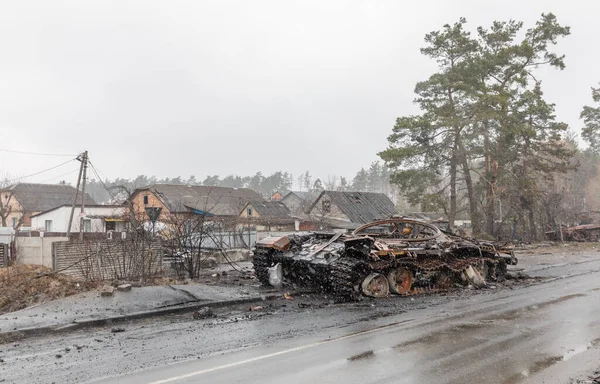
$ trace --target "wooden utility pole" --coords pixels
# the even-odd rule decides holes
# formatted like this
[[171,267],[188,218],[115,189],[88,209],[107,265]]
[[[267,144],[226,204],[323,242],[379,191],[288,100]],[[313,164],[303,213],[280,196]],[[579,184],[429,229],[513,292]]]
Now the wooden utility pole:
[[559,223],[559,230],[561,243],[562,242],[564,243],[563,231],[562,230],[562,224],[560,220]]
[[82,165],[83,169],[82,186],[81,211],[80,212],[80,232],[79,241],[83,241],[84,222],[85,212],[84,210],[85,206],[85,192],[86,180],[86,176],[88,157],[88,153],[86,150],[83,154]]
[[[80,154],[77,158],[81,163],[79,172],[78,177],[75,196],[74,196],[69,220],[67,230],[67,238],[69,238],[74,214],[74,211],[78,195],[83,169],[83,167],[82,154]],[[87,150],[85,153],[87,157]]]

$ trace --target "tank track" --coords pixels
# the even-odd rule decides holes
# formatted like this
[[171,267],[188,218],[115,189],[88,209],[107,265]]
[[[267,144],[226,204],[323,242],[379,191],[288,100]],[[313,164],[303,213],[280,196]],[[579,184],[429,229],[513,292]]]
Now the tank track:
[[[388,273],[378,268],[370,268],[368,263],[363,260],[351,257],[343,257],[328,265],[316,265],[285,259],[279,259],[275,250],[257,249],[253,257],[253,263],[256,277],[262,285],[270,286],[268,268],[272,267],[277,261],[283,263],[288,281],[301,286],[312,286],[326,292],[330,292],[341,301],[353,301],[362,296],[360,286],[364,278],[371,272]],[[450,257],[446,259],[430,258],[423,260],[416,258],[397,260],[392,269],[401,266],[407,268],[412,272],[415,279],[409,295],[428,293],[437,293],[447,291],[453,287],[455,283],[462,281],[461,276],[463,270],[470,265],[476,266],[480,269],[484,268],[486,281],[501,281],[505,278],[507,266],[505,261],[487,257]],[[309,274],[305,271],[299,272],[306,268],[313,268],[317,273]]]
[[254,253],[252,261],[256,277],[262,285],[269,286],[269,273],[268,268],[273,265],[273,258],[272,251],[263,249],[256,249]]
[[332,294],[343,301],[352,301],[358,299],[360,296],[360,291],[354,287],[359,286],[366,275],[367,266],[365,262],[361,260],[349,257],[343,257],[330,264],[330,274],[329,283]]

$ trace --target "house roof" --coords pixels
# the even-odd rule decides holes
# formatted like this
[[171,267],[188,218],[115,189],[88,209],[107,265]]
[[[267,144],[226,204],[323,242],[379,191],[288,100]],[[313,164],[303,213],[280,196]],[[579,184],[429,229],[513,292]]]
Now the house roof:
[[360,192],[350,192],[328,191],[323,191],[311,206],[308,211],[310,213],[318,201],[326,194],[336,206],[349,218],[352,223],[358,223],[365,224],[377,220],[388,218],[398,213],[397,209],[391,200],[384,193]]
[[136,193],[143,190],[149,190],[153,192],[171,212],[186,212],[191,209],[194,210],[220,216],[237,216],[241,210],[248,202],[265,200],[258,193],[251,189],[247,188],[237,188],[209,186],[162,184],[156,184],[139,189]]
[[248,203],[244,209],[250,204],[261,217],[282,218],[290,218],[291,212],[288,207],[279,201],[264,201],[260,202],[258,201]]
[[291,191],[287,193],[286,193],[284,197],[282,198],[284,199],[291,195],[295,195],[301,199],[310,202],[312,202],[318,195],[317,193],[309,191]]
[[[70,185],[60,184],[44,184],[23,183],[12,186],[6,190],[11,191],[22,207],[25,212],[43,212],[67,204],[72,204],[74,198],[76,193],[76,189]],[[96,202],[86,193],[84,197],[84,205],[96,205]],[[80,202],[81,196],[79,192],[77,201]]]

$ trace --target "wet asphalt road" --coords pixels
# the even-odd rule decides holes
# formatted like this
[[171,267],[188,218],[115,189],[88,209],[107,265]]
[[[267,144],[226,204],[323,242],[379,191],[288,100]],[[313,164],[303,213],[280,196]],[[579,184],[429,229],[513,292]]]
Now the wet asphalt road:
[[[190,314],[121,325],[125,332],[111,333],[111,327],[94,329],[0,345],[0,382],[29,382],[176,383],[209,383],[375,383],[384,380],[396,383],[526,383],[550,382],[566,383],[571,377],[600,365],[600,260],[571,265],[549,266],[535,272],[550,279],[542,282],[492,290],[370,301],[349,305],[329,305],[322,297],[317,296],[265,303],[266,309],[250,313],[247,308],[221,314],[215,319],[192,321]],[[297,302],[312,304],[310,309],[298,309]]]

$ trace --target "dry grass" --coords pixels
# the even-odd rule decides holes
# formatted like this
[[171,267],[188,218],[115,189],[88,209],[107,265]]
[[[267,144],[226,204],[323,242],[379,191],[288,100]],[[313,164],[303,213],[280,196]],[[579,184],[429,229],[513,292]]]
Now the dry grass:
[[82,282],[68,276],[60,274],[53,274],[51,269],[37,265],[17,265],[7,268],[0,268],[0,314],[19,310],[33,305],[68,296],[95,288],[96,284]]

